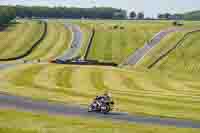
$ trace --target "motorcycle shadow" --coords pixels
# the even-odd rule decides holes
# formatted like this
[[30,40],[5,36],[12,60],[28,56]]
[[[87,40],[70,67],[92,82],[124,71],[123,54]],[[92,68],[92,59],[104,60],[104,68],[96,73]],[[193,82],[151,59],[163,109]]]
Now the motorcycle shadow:
[[96,112],[92,112],[93,114],[100,115],[113,116],[117,116],[128,115],[128,113],[124,112],[112,112],[106,113]]
[[124,112],[112,112],[108,113],[108,115],[128,115],[128,113]]

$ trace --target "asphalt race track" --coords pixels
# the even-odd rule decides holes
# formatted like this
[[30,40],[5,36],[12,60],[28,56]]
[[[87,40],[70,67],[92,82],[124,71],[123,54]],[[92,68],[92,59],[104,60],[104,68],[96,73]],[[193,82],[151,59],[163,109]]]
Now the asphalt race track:
[[51,103],[43,101],[35,101],[29,98],[14,96],[3,93],[0,93],[0,108],[3,108],[8,109],[6,108],[16,109],[20,111],[24,111],[40,113],[42,112],[47,113],[50,115],[77,116],[89,117],[93,117],[101,119],[107,119],[130,122],[142,124],[150,124],[168,126],[174,126],[180,128],[200,128],[200,121],[181,120],[170,118],[162,118],[158,117],[148,116],[130,115],[125,113],[115,112],[104,115],[105,114],[95,113],[91,113],[87,112],[87,108],[76,105],[69,105],[58,103]]
[[56,58],[57,59],[66,62],[64,61],[70,60],[77,56],[81,48],[81,46],[83,39],[83,35],[82,31],[81,31],[79,26],[71,24],[65,24],[65,27],[71,30],[72,34],[72,40],[70,46],[70,48],[66,49],[66,53],[65,51],[64,55],[61,56]]
[[136,65],[150,50],[159,44],[159,43],[164,37],[173,32],[175,32],[183,30],[182,28],[170,28],[168,29],[167,29],[158,33],[153,37],[151,41],[147,43],[141,48],[136,51],[127,58],[121,65]]

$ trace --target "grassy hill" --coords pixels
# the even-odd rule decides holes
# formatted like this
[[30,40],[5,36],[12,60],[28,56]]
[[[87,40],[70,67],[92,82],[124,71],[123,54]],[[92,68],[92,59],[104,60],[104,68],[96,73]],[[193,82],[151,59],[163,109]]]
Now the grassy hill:
[[64,27],[64,24],[57,22],[55,22],[51,21],[53,22],[48,22],[47,30],[47,34],[42,42],[38,46],[30,55],[23,59],[28,60],[32,60],[39,59],[42,61],[47,61],[51,59],[54,59],[59,56],[63,54],[69,47],[69,46],[71,39],[71,31],[68,29]]
[[[87,107],[93,98],[107,90],[111,92],[116,103],[116,111],[126,112],[133,114],[138,114],[165,117],[169,117],[181,119],[200,120],[199,113],[200,115],[199,98],[200,93],[199,60],[199,41],[200,33],[196,33],[188,37],[183,44],[160,62],[151,70],[144,69],[164,52],[174,45],[187,32],[183,31],[170,34],[161,41],[158,47],[155,47],[134,69],[124,68],[119,68],[96,66],[82,66],[47,64],[23,64],[4,70],[0,70],[0,91],[9,93],[14,95],[32,97],[33,99],[48,100],[52,102],[71,103]],[[73,20],[73,22],[80,25],[81,29],[84,33],[84,40],[81,52],[83,56],[92,27],[96,27],[96,33],[91,51],[89,55],[89,59],[96,59],[104,61],[113,61],[119,63],[126,57],[138,48],[144,45],[147,40],[151,39],[153,35],[161,30],[172,26],[171,22],[159,21],[154,22],[150,21],[89,21],[81,21]],[[41,128],[50,132],[50,127],[54,127],[56,132],[62,132],[68,130],[88,132],[93,131],[102,132],[103,129],[106,132],[112,132],[114,128],[118,131],[147,133],[152,132],[173,132],[177,133],[198,132],[197,130],[189,129],[182,129],[132,124],[121,122],[114,123],[110,121],[105,121],[94,119],[90,119],[82,117],[70,118],[65,118],[54,116],[48,116],[43,114],[38,115],[7,110],[5,111],[0,111],[1,116],[0,123],[0,132],[12,133],[31,132],[42,133],[36,129]],[[25,59],[30,60],[40,59],[46,61],[63,53],[68,47],[71,37],[70,31],[64,28],[63,22],[54,22],[50,21],[48,25],[47,35],[38,47]],[[199,26],[198,22],[185,22],[185,27],[191,28]],[[24,129],[22,121],[27,123],[29,129]],[[77,125],[72,130],[73,125]],[[11,119],[15,116],[15,120]],[[11,128],[7,127],[9,124]],[[117,28],[113,27],[120,26]]]
[[[34,43],[39,39],[44,31],[44,25],[41,23],[37,21],[20,21],[20,23],[10,26],[6,31],[0,32],[0,44],[1,42],[0,51],[0,58],[6,59],[5,58],[15,57],[23,54],[31,48],[33,44]],[[23,60],[35,60],[39,59],[42,61],[47,61],[51,59],[53,59],[63,54],[68,49],[71,39],[71,31],[63,26],[65,25],[59,22],[51,21],[47,23],[47,33],[43,40],[37,46],[29,55],[23,58]]]
[[176,74],[168,72],[150,71],[151,72],[136,70],[132,71],[128,70],[122,70],[118,68],[103,67],[87,66],[89,67],[58,65],[46,65],[48,64],[34,65],[30,64],[28,65],[23,65],[3,71],[0,76],[1,81],[0,86],[2,91],[17,95],[27,96],[39,99],[68,103],[72,103],[85,106],[97,95],[104,92],[105,90],[109,90],[113,95],[119,109],[124,112],[153,115],[186,119],[200,120],[199,113],[200,109],[198,105],[200,92],[198,88],[200,87],[198,74],[194,74],[192,75],[184,73]]
[[[171,49],[185,36],[188,31],[181,31],[183,32],[179,32],[173,33],[164,38],[159,44],[159,45],[152,49],[136,66],[138,68],[142,68],[140,67],[146,68],[153,64],[156,60],[157,62],[153,67],[158,70],[163,71],[167,70],[170,71],[191,72],[199,72],[199,67],[198,57],[199,57],[198,53],[199,49],[198,45],[199,43],[198,39],[200,36],[200,32],[197,32],[190,34],[180,43],[179,44],[177,48],[173,50],[170,53],[167,52]],[[159,60],[159,62],[158,60],[163,54],[168,53],[165,58],[165,56]]]
[[153,35],[158,32],[162,29],[171,26],[171,22],[166,22],[136,21],[103,21],[100,20],[96,21],[86,21],[80,22],[78,23],[86,26],[90,29],[94,27],[96,31],[92,47],[88,58],[93,60],[100,60],[108,62],[112,61],[118,63],[119,63],[139,47],[143,46],[146,41],[150,40]]
[[3,59],[7,58],[14,57],[24,54],[27,50],[29,50],[32,45],[39,39],[44,31],[44,24],[41,23],[37,21],[25,21],[15,24],[13,24],[10,26],[5,30],[0,32],[0,44],[1,42],[0,49],[0,58]]
[[199,72],[200,68],[199,63],[199,56],[200,58],[199,50],[200,46],[199,48],[200,39],[199,41],[200,33],[200,32],[196,32],[198,33],[194,33],[187,38],[182,44],[181,46],[180,46],[175,50],[167,57],[156,66],[156,68],[161,69],[168,69],[170,70],[184,72],[195,73]]
[[184,36],[187,31],[179,31],[181,32],[177,32],[171,33],[162,39],[157,46],[156,46],[146,54],[142,60],[137,63],[139,64],[136,64],[137,69],[138,68],[142,67],[146,68],[156,60],[164,53],[166,52],[171,48]]
[[[186,73],[178,73],[174,75],[171,71],[166,71],[169,69],[165,69],[161,66],[168,63],[163,63],[156,68],[160,68],[152,71],[141,70],[139,66],[136,70],[121,69],[106,67],[101,67],[89,66],[87,67],[46,64],[42,65],[21,65],[1,72],[1,81],[0,85],[3,91],[13,94],[32,97],[38,99],[50,100],[60,102],[73,102],[78,104],[87,105],[93,97],[105,90],[110,90],[119,103],[119,108],[130,113],[134,113],[154,115],[190,119],[200,119],[200,118],[196,116],[198,113],[198,107],[195,103],[191,104],[198,99],[198,88],[200,84],[196,83],[199,78],[195,74],[191,76]],[[75,23],[79,24],[84,33],[84,44],[86,44],[89,36],[92,25],[98,27],[94,43],[89,58],[92,59],[98,59],[108,61],[120,61],[126,54],[143,45],[146,39],[151,37],[163,28],[169,27],[172,23],[166,22],[123,21],[123,23],[119,21],[109,21],[105,23],[101,21],[94,22],[94,21],[79,22],[75,21]],[[68,32],[61,23],[49,22],[48,25],[48,34],[42,42],[33,52],[30,56],[26,57],[27,60],[40,59],[45,60],[52,58],[56,55],[61,53],[67,46],[65,42],[69,41],[69,37]],[[152,55],[155,53],[159,54],[164,50],[169,48],[183,36],[184,32],[177,32],[171,34],[161,41],[158,47],[153,50],[148,58],[144,58],[144,62],[137,66],[147,65],[153,61],[157,55]],[[124,26],[124,29],[113,29],[116,25]],[[112,46],[107,42],[104,43],[106,37],[112,41]],[[117,38],[120,34],[126,38],[123,39]],[[174,65],[174,55],[170,62]],[[114,35],[110,36],[107,31],[111,32]],[[124,50],[123,54],[116,50]],[[191,40],[190,44],[195,40]],[[125,43],[121,43],[121,41],[125,41]],[[126,43],[127,47],[123,47]],[[185,91],[181,91],[183,87]],[[197,40],[198,37],[193,37]]]

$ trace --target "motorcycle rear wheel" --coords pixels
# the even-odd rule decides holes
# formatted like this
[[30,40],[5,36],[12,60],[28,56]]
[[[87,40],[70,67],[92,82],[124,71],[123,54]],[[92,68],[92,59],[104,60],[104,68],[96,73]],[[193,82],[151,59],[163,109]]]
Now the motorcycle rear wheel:
[[101,108],[101,113],[102,113],[106,114],[110,112],[110,106],[108,105],[103,105]]

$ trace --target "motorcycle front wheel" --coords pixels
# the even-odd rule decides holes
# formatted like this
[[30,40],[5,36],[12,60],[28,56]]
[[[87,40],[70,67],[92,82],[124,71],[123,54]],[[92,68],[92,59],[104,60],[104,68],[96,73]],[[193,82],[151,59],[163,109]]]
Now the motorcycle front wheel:
[[92,106],[89,106],[88,108],[88,112],[92,112],[93,110]]

